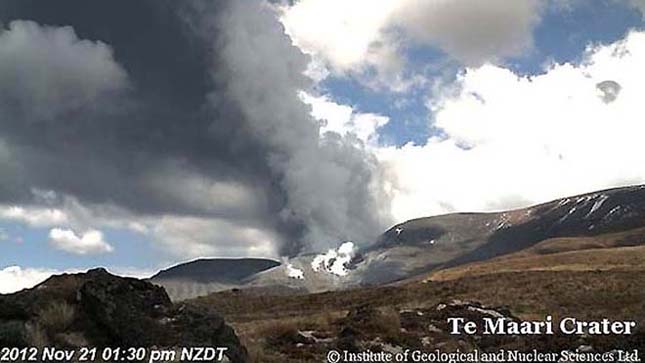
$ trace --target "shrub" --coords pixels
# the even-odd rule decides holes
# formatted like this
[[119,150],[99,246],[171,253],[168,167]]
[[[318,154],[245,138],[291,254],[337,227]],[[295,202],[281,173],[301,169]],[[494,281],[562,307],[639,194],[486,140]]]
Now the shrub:
[[36,324],[28,323],[26,327],[27,336],[29,341],[29,346],[38,348],[42,348],[46,347],[51,343],[45,331],[40,324]]
[[19,321],[0,322],[0,347],[24,347],[28,346],[26,338],[27,338],[27,332],[23,323]]
[[38,323],[42,326],[50,337],[58,333],[61,333],[67,330],[73,322],[75,318],[76,312],[73,306],[63,301],[58,301],[52,303],[38,313]]

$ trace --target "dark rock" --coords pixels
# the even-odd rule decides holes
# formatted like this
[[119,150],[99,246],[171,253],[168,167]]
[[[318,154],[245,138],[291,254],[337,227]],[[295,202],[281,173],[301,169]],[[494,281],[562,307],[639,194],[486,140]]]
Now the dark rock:
[[359,340],[364,336],[361,332],[355,328],[351,326],[347,326],[342,329],[338,335],[338,338],[335,345],[337,349],[343,351],[356,352],[360,352]]
[[340,338],[357,338],[362,336],[361,332],[351,326],[343,328],[340,332],[339,335]]
[[248,355],[246,350],[241,344],[233,328],[226,324],[223,318],[212,313],[206,313],[194,306],[190,305],[178,305],[169,315],[169,326],[160,328],[171,334],[167,337],[172,342],[180,342],[185,346],[189,347],[210,346],[222,346],[228,348],[227,355],[232,362],[244,362],[248,361]]
[[[232,363],[248,363],[248,355],[234,331],[220,315],[189,305],[173,305],[164,289],[151,283],[130,278],[123,278],[112,275],[103,269],[96,269],[83,274],[55,276],[35,288],[11,295],[0,296],[0,306],[10,308],[0,313],[0,346],[19,347],[33,345],[27,326],[38,327],[56,345],[68,347],[80,344],[95,347],[155,347],[159,348],[228,347],[226,355]],[[47,307],[57,304],[64,305],[73,311],[65,325],[65,331],[47,331]]]
[[267,341],[271,344],[279,346],[289,346],[308,345],[316,343],[315,337],[306,336],[301,332],[297,330],[292,330],[290,329],[274,337],[272,337]]
[[104,270],[93,270],[88,273],[88,282],[81,287],[78,293],[78,302],[83,312],[92,319],[100,327],[102,335],[106,335],[109,339],[108,343],[114,346],[149,346],[157,344],[164,339],[164,330],[158,329],[159,324],[158,320],[173,306],[163,288],[139,280],[122,278],[111,275]]

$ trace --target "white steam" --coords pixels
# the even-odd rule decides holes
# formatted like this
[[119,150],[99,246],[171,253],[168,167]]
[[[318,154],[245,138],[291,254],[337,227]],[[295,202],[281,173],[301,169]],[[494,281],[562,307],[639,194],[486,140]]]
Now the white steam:
[[287,276],[290,278],[298,280],[305,280],[304,273],[302,270],[295,267],[291,264],[287,264],[286,266]]
[[327,253],[318,255],[314,258],[311,264],[312,268],[315,272],[325,272],[339,276],[345,276],[349,273],[348,266],[355,254],[355,247],[353,242],[345,242],[337,249],[329,249]]

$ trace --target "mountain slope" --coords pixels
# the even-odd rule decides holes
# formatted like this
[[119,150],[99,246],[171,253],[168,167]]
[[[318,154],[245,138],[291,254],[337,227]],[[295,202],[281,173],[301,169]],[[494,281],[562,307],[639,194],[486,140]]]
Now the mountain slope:
[[[369,336],[374,343],[386,342],[404,349],[446,349],[451,351],[464,345],[443,344],[467,341],[473,336],[452,336],[447,340],[432,335],[445,331],[439,323],[446,323],[446,315],[430,322],[425,319],[451,303],[469,307],[468,311],[491,312],[490,307],[505,307],[496,312],[526,320],[542,320],[549,314],[557,321],[564,317],[573,317],[586,321],[595,321],[604,318],[614,321],[636,321],[638,329],[634,335],[523,336],[526,340],[517,348],[521,351],[538,351],[559,352],[565,350],[574,351],[582,346],[591,347],[598,353],[618,349],[645,349],[645,266],[643,262],[645,247],[639,246],[568,252],[539,256],[523,265],[503,263],[497,259],[454,268],[459,270],[468,266],[489,265],[481,275],[475,271],[442,279],[423,281],[406,281],[393,285],[369,287],[315,294],[282,296],[258,295],[246,291],[217,293],[188,302],[205,309],[215,307],[235,328],[254,358],[259,357],[261,362],[322,362],[330,344],[345,344],[347,322],[360,311],[377,309],[383,313],[377,318],[360,319],[370,325],[354,325],[349,338]],[[497,350],[510,348],[505,336],[489,336],[492,340],[478,340],[474,343],[481,349]],[[423,332],[419,340],[395,335],[413,333],[419,325]],[[449,316],[463,317],[469,312],[453,311]],[[585,269],[574,269],[579,261],[587,262]],[[512,271],[495,270],[501,267],[511,267]],[[557,268],[549,270],[550,263],[556,263]],[[609,269],[598,270],[610,263]],[[477,303],[487,306],[483,310]]]
[[243,259],[201,259],[181,264],[161,271],[149,279],[153,283],[163,286],[173,299],[184,299],[188,297],[203,295],[209,292],[229,289],[246,284],[246,280],[262,272],[278,267],[282,263],[267,259],[245,258]]
[[214,282],[231,283],[239,282],[250,276],[275,267],[279,266],[280,262],[267,259],[260,259],[246,258],[244,259],[201,259],[186,263],[181,264],[161,271],[151,278],[153,280],[179,280],[196,281],[204,283]]
[[616,271],[628,272],[633,271],[645,271],[645,246],[637,246],[635,247],[623,247],[579,250],[540,255],[542,254],[530,254],[522,252],[515,254],[507,255],[485,261],[477,262],[437,271],[431,274],[427,281],[443,281],[476,276],[513,272],[532,271],[593,271],[597,272]]
[[472,262],[481,261],[527,249],[543,241],[555,238],[600,236],[617,232],[633,231],[627,239],[616,241],[616,245],[636,245],[644,243],[645,231],[638,229],[645,226],[645,185],[608,190],[566,198],[528,208],[498,213],[482,213],[456,214],[417,219],[400,224],[386,231],[375,246],[361,253],[362,265],[357,264],[357,270],[365,271],[364,283],[386,283],[426,273],[432,270],[457,266]]
[[[422,278],[431,272],[538,248],[559,251],[572,251],[595,248],[645,245],[645,186],[633,186],[602,191],[561,199],[527,208],[497,213],[461,213],[415,219],[395,226],[384,233],[372,246],[355,252],[352,262],[346,266],[351,271],[345,276],[338,276],[327,270],[312,268],[317,255],[303,255],[290,259],[286,265],[275,261],[227,260],[202,260],[172,268],[153,277],[152,281],[166,287],[173,299],[185,299],[234,288],[253,289],[257,291],[279,290],[283,293],[304,292],[316,292],[368,285],[381,285],[418,277]],[[293,268],[299,270],[304,278],[296,279],[292,273]]]

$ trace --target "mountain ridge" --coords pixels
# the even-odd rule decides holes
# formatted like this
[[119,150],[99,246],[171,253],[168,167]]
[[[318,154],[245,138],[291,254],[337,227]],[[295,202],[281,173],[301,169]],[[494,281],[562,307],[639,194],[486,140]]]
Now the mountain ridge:
[[[613,188],[557,199],[525,208],[497,212],[479,213],[469,212],[448,214],[414,219],[395,225],[383,233],[373,245],[354,252],[351,262],[345,266],[348,270],[347,276],[338,276],[326,270],[318,270],[313,266],[316,255],[298,256],[282,263],[277,261],[269,268],[247,274],[241,279],[235,280],[216,278],[205,283],[209,278],[200,277],[193,279],[163,279],[156,276],[150,280],[167,288],[173,299],[191,298],[218,291],[233,289],[275,289],[287,293],[318,292],[363,286],[382,285],[422,276],[436,270],[446,269],[520,252],[547,240],[561,238],[583,238],[634,230],[645,227],[645,184],[625,187]],[[645,230],[632,233],[632,245],[645,244]],[[303,279],[298,279],[290,277],[293,269],[301,271]],[[191,263],[178,265],[191,269]],[[215,259],[216,263],[222,263],[222,259]]]
[[203,274],[215,274],[220,278],[229,279],[232,281],[239,281],[254,274],[279,266],[281,263],[272,259],[256,258],[199,258],[194,260],[177,264],[166,269],[160,271],[149,279],[183,278],[190,279],[195,279],[201,282],[209,282],[209,277]]

